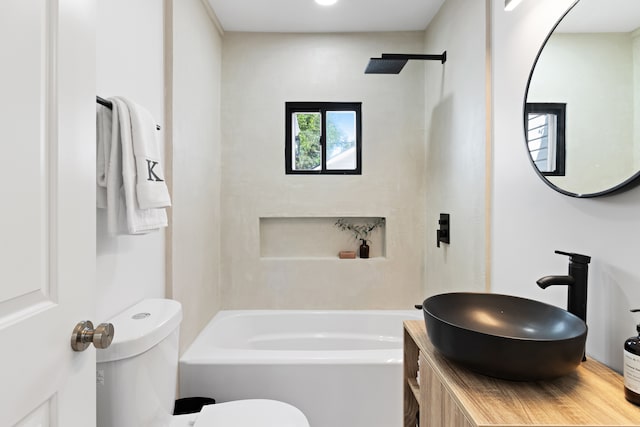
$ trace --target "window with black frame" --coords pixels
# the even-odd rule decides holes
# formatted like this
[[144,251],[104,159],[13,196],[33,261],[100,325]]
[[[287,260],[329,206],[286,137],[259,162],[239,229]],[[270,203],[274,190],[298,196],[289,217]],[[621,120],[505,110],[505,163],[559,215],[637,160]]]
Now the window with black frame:
[[287,174],[361,174],[361,103],[287,102],[285,106],[286,113],[285,128],[285,170]]
[[566,103],[526,103],[527,121],[527,141],[529,152],[533,162],[542,175],[549,176],[565,176],[565,159],[566,155],[565,144],[565,127],[566,107]]

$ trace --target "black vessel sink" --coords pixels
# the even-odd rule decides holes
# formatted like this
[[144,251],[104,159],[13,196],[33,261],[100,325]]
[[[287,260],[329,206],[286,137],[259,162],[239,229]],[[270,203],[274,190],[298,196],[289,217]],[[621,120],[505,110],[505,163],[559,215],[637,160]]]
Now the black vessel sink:
[[586,342],[587,326],[580,318],[560,308],[533,300],[500,294],[466,293],[447,293],[433,296],[424,301],[423,309],[428,336],[436,349],[449,359],[459,363],[470,369],[483,374],[504,379],[524,381],[551,379],[570,373],[581,363]]

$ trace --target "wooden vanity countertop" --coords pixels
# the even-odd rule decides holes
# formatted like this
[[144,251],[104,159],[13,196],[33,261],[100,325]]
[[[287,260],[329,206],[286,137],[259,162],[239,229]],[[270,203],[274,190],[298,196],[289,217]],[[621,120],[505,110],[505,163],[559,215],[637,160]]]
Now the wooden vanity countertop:
[[477,427],[504,426],[593,426],[640,426],[640,408],[627,401],[624,396],[623,376],[591,358],[584,362],[572,373],[554,380],[531,382],[520,382],[497,379],[475,373],[447,359],[435,350],[427,336],[424,322],[419,320],[405,321],[405,328],[442,382],[446,390],[452,397],[471,423]]

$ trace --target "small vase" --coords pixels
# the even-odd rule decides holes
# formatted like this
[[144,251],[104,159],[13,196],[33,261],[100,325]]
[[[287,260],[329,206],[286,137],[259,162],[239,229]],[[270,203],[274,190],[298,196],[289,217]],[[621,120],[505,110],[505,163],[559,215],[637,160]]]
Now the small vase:
[[359,251],[360,258],[369,258],[369,245],[368,247],[367,242],[365,239],[361,239],[362,243],[360,246]]

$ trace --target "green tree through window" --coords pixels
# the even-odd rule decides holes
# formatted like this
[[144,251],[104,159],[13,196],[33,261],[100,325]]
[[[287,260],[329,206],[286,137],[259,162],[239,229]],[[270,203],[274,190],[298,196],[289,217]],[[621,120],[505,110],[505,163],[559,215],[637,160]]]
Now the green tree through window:
[[296,142],[295,167],[298,170],[308,170],[316,168],[321,165],[321,148],[320,144],[321,128],[321,116],[317,113],[296,113],[295,118],[299,131]]

